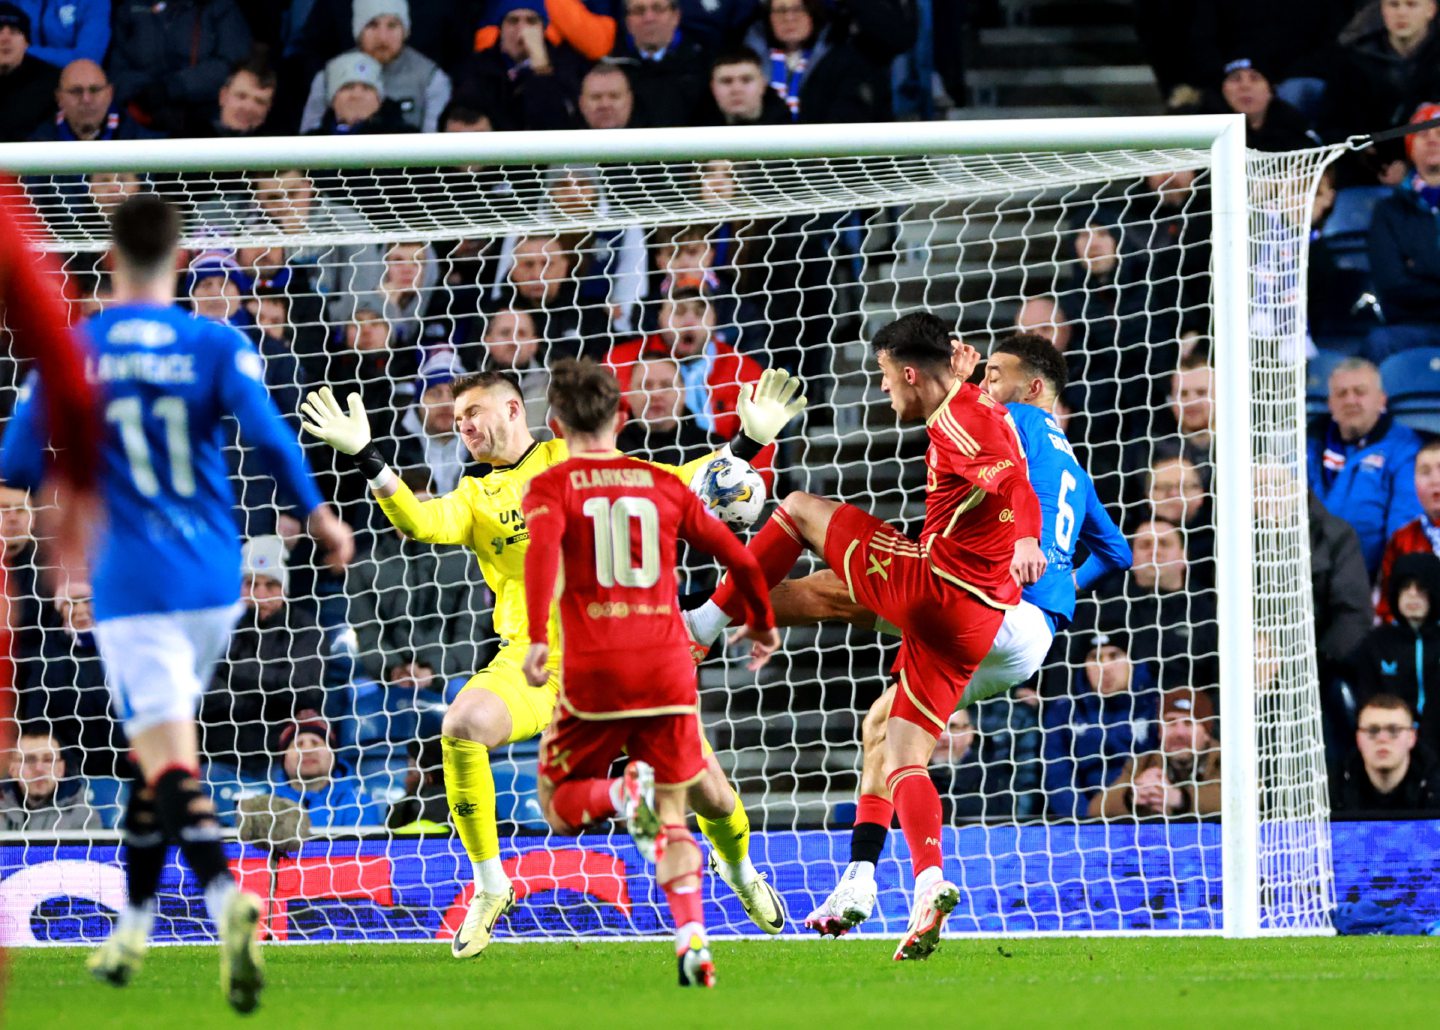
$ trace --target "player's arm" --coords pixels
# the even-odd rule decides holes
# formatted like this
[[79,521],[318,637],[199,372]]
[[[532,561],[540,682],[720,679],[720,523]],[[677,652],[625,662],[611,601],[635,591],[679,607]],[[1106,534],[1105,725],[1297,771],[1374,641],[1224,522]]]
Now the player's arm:
[[[755,382],[742,384],[738,409],[742,430],[727,446],[732,455],[752,464],[763,450],[772,444],[785,425],[802,412],[808,402],[800,391],[802,384],[800,379],[781,369],[765,369]],[[652,463],[688,484],[698,472],[714,459],[716,451],[680,466]]]
[[549,657],[548,625],[559,575],[566,518],[563,500],[551,476],[531,480],[522,503],[522,511],[530,537],[525,558],[525,582],[528,635],[531,642],[523,667],[528,683],[537,687],[545,685],[549,674],[546,667]]
[[328,566],[341,573],[355,555],[352,532],[324,502],[298,443],[263,385],[263,364],[259,353],[234,329],[216,326],[230,343],[232,357],[222,366],[220,381],[222,406],[236,418],[243,442],[258,452],[263,466],[276,482],[281,494],[303,518],[310,533],[322,546]]
[[1090,589],[1097,581],[1110,572],[1131,568],[1133,555],[1130,545],[1099,499],[1092,481],[1087,477],[1086,512],[1080,528],[1079,538],[1090,554],[1075,574],[1076,590],[1083,591]]
[[780,642],[765,576],[758,562],[726,526],[708,514],[696,496],[686,489],[681,494],[682,513],[679,534],[682,539],[718,560],[728,571],[744,607],[744,625],[730,639],[733,644],[745,639],[751,641],[751,660],[747,666],[753,671],[760,669],[778,647]]
[[18,400],[4,433],[3,441],[0,445],[0,477],[6,485],[18,489],[33,491],[39,487],[45,471],[45,431],[40,414],[44,407],[42,396],[44,389],[37,372],[31,372],[20,388]]
[[301,405],[302,429],[347,457],[365,475],[383,513],[401,533],[420,542],[435,544],[468,544],[472,536],[473,512],[468,501],[456,491],[422,503],[384,460],[373,441],[366,411],[359,393],[350,393],[344,409],[328,386],[307,394]]

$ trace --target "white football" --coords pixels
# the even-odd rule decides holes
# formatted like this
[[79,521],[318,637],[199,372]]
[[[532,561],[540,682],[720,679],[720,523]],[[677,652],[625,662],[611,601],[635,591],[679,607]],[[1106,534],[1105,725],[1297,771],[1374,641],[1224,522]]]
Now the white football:
[[762,511],[767,495],[764,479],[745,461],[727,453],[721,453],[701,467],[690,482],[690,489],[697,494],[711,514],[733,528],[748,528],[757,521]]

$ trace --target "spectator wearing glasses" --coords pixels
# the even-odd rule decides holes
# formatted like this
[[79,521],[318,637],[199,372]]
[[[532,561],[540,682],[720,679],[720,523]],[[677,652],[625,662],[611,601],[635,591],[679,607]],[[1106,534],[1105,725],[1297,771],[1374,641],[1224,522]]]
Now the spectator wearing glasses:
[[67,141],[154,139],[162,135],[144,127],[114,106],[114,88],[100,65],[88,59],[80,59],[70,63],[61,72],[54,96],[58,110],[54,118],[40,125],[30,138],[36,142]]
[[680,126],[694,124],[699,116],[706,87],[707,54],[700,44],[689,38],[682,29],[678,0],[625,0],[624,32],[619,34],[611,59],[624,66],[637,100],[639,122],[652,126]]
[[1440,795],[1437,791],[1437,771],[1433,762],[1418,745],[1413,713],[1406,701],[1393,695],[1381,694],[1369,699],[1361,708],[1357,718],[1356,751],[1331,786],[1331,808],[1335,813],[1440,812]]
[[1440,718],[1436,718],[1440,695],[1440,558],[1431,553],[1415,553],[1398,556],[1391,571],[1387,601],[1392,620],[1372,630],[1351,660],[1348,679],[1360,701],[1387,694],[1401,698],[1420,719],[1420,739],[1433,754],[1440,755]]

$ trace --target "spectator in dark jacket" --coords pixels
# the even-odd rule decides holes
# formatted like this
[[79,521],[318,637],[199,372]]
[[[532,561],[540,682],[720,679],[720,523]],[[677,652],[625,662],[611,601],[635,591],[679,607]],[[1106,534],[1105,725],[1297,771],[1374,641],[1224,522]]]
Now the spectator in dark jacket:
[[305,708],[319,708],[324,699],[323,638],[311,615],[286,601],[288,574],[284,542],[277,536],[260,536],[249,540],[242,551],[245,611],[231,639],[227,658],[218,667],[212,688],[205,694],[200,713],[205,736],[202,750],[209,758],[233,764],[260,775],[269,767],[269,732]]
[[12,3],[0,3],[0,143],[26,140],[55,109],[54,93],[59,77],[58,68],[28,53],[31,37],[30,17]]
[[333,106],[331,68],[338,60],[363,54],[375,60],[381,74],[380,92],[396,106],[400,121],[417,131],[437,132],[439,115],[451,99],[451,83],[448,75],[434,61],[407,44],[410,27],[410,7],[406,0],[354,0],[352,25],[355,48],[327,62],[325,70],[314,75],[300,125],[302,134],[320,128],[328,106]]
[[1271,71],[1271,81],[1283,98],[1289,93],[1288,80],[1315,77],[1323,63],[1319,58],[1335,40],[1346,14],[1345,0],[1201,0],[1193,5],[1193,19],[1187,38],[1172,43],[1188,47],[1192,63],[1192,85],[1206,81],[1231,56],[1243,53]]
[[1263,151],[1278,152],[1321,146],[1322,141],[1305,116],[1292,105],[1274,95],[1273,86],[1265,71],[1248,58],[1241,57],[1228,62],[1224,67],[1220,90],[1224,103],[1223,111],[1243,114],[1246,118],[1246,143],[1249,148]]
[[1440,555],[1440,440],[1429,440],[1421,447],[1415,459],[1415,492],[1422,514],[1400,528],[1389,539],[1386,545],[1376,585],[1375,617],[1383,624],[1393,617],[1389,601],[1391,579],[1396,561],[1403,555],[1416,553]]
[[54,118],[40,125],[30,138],[35,142],[110,139],[128,140],[160,138],[160,134],[145,127],[114,106],[114,90],[100,65],[88,59],[79,59],[62,69],[55,94],[58,110]]
[[454,70],[454,95],[490,114],[496,130],[536,130],[568,128],[574,126],[577,94],[584,62],[580,55],[566,44],[547,41],[545,30],[548,19],[542,0],[500,0],[491,7],[498,16],[499,31],[495,43],[471,55]]
[[774,0],[766,6],[766,13],[747,39],[747,44],[759,53],[769,55],[769,85],[786,103],[793,121],[805,123],[868,122],[891,119],[887,71],[884,82],[832,18],[823,0]]
[[577,109],[584,127],[592,129],[620,129],[635,126],[636,100],[631,79],[619,65],[607,60],[599,63],[589,70],[582,79],[577,100]]
[[1331,374],[1329,385],[1329,415],[1316,420],[1309,429],[1307,467],[1309,484],[1329,511],[1351,523],[1359,536],[1368,574],[1373,579],[1378,571],[1386,541],[1401,527],[1421,513],[1414,489],[1414,462],[1421,443],[1417,434],[1385,413],[1386,398],[1377,368],[1365,359],[1353,358],[1341,362]]
[[[1369,253],[1372,278],[1386,324],[1372,330],[1367,340],[1367,356],[1377,362],[1395,353],[1414,348],[1440,346],[1440,127],[1407,136],[1406,146],[1416,174],[1395,188],[1395,192],[1375,205],[1369,235]],[[1440,116],[1440,103],[1421,106],[1412,121],[1424,121]]]
[[1411,554],[1398,558],[1391,578],[1388,601],[1393,620],[1374,629],[1351,659],[1349,680],[1360,702],[1379,695],[1393,695],[1402,698],[1419,720],[1421,742],[1432,755],[1440,754],[1440,713],[1435,700],[1440,694],[1440,559],[1432,554]]
[[712,105],[709,120],[722,125],[789,124],[791,120],[786,103],[768,86],[766,65],[761,56],[747,46],[719,55],[711,65],[710,90]]
[[1331,783],[1331,807],[1333,811],[1354,814],[1396,812],[1433,814],[1440,811],[1440,771],[1417,744],[1413,712],[1405,701],[1395,696],[1382,694],[1371,698],[1362,706],[1357,719],[1356,750],[1343,770]]
[[1074,662],[1080,666],[1066,694],[1045,702],[1042,716],[1045,794],[1050,815],[1061,820],[1089,818],[1092,805],[1121,773],[1131,756],[1151,750],[1158,742],[1154,728],[1161,706],[1153,664],[1132,659],[1127,634],[1117,626],[1075,633]]
[[1313,490],[1307,490],[1311,549],[1312,590],[1314,599],[1315,629],[1321,681],[1329,680],[1362,642],[1372,626],[1369,578],[1366,571],[1358,537],[1352,527],[1342,519],[1328,512]]
[[637,100],[639,124],[650,126],[681,126],[697,123],[705,93],[708,55],[702,46],[682,30],[678,0],[625,0],[625,30],[620,34],[610,58],[622,65],[630,79]]
[[215,107],[200,120],[191,124],[186,131],[187,136],[201,138],[217,137],[232,138],[261,135],[266,132],[275,99],[278,79],[275,72],[265,64],[251,59],[234,66],[218,91]]
[[103,61],[110,41],[111,27],[111,0],[65,0],[61,4],[49,0],[14,0],[14,4],[29,16],[32,28],[30,54],[60,69],[77,60],[84,59],[98,63]]

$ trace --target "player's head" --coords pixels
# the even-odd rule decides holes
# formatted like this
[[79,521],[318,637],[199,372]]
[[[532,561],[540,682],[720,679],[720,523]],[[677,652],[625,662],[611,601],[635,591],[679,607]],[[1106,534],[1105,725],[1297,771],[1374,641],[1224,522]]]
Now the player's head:
[[1067,367],[1063,356],[1048,339],[1038,334],[1021,332],[1010,335],[996,345],[987,360],[984,389],[993,399],[1003,404],[1022,403],[1035,405],[1048,410],[1068,383]]
[[125,200],[115,208],[110,221],[116,275],[129,284],[149,284],[168,278],[173,282],[176,271],[176,259],[181,227],[179,214],[171,204],[155,194],[137,194]]
[[954,378],[951,371],[952,329],[937,317],[925,311],[903,316],[882,328],[872,340],[872,347],[882,374],[881,388],[890,398],[892,407],[902,421],[918,421],[930,416],[953,384]]
[[621,391],[619,382],[608,370],[588,359],[567,359],[560,360],[553,368],[547,396],[553,415],[560,425],[563,436],[613,437],[617,429]]
[[512,376],[496,371],[486,371],[459,376],[451,382],[454,405],[454,426],[473,460],[491,464],[508,462],[521,454],[531,439],[522,392]]

